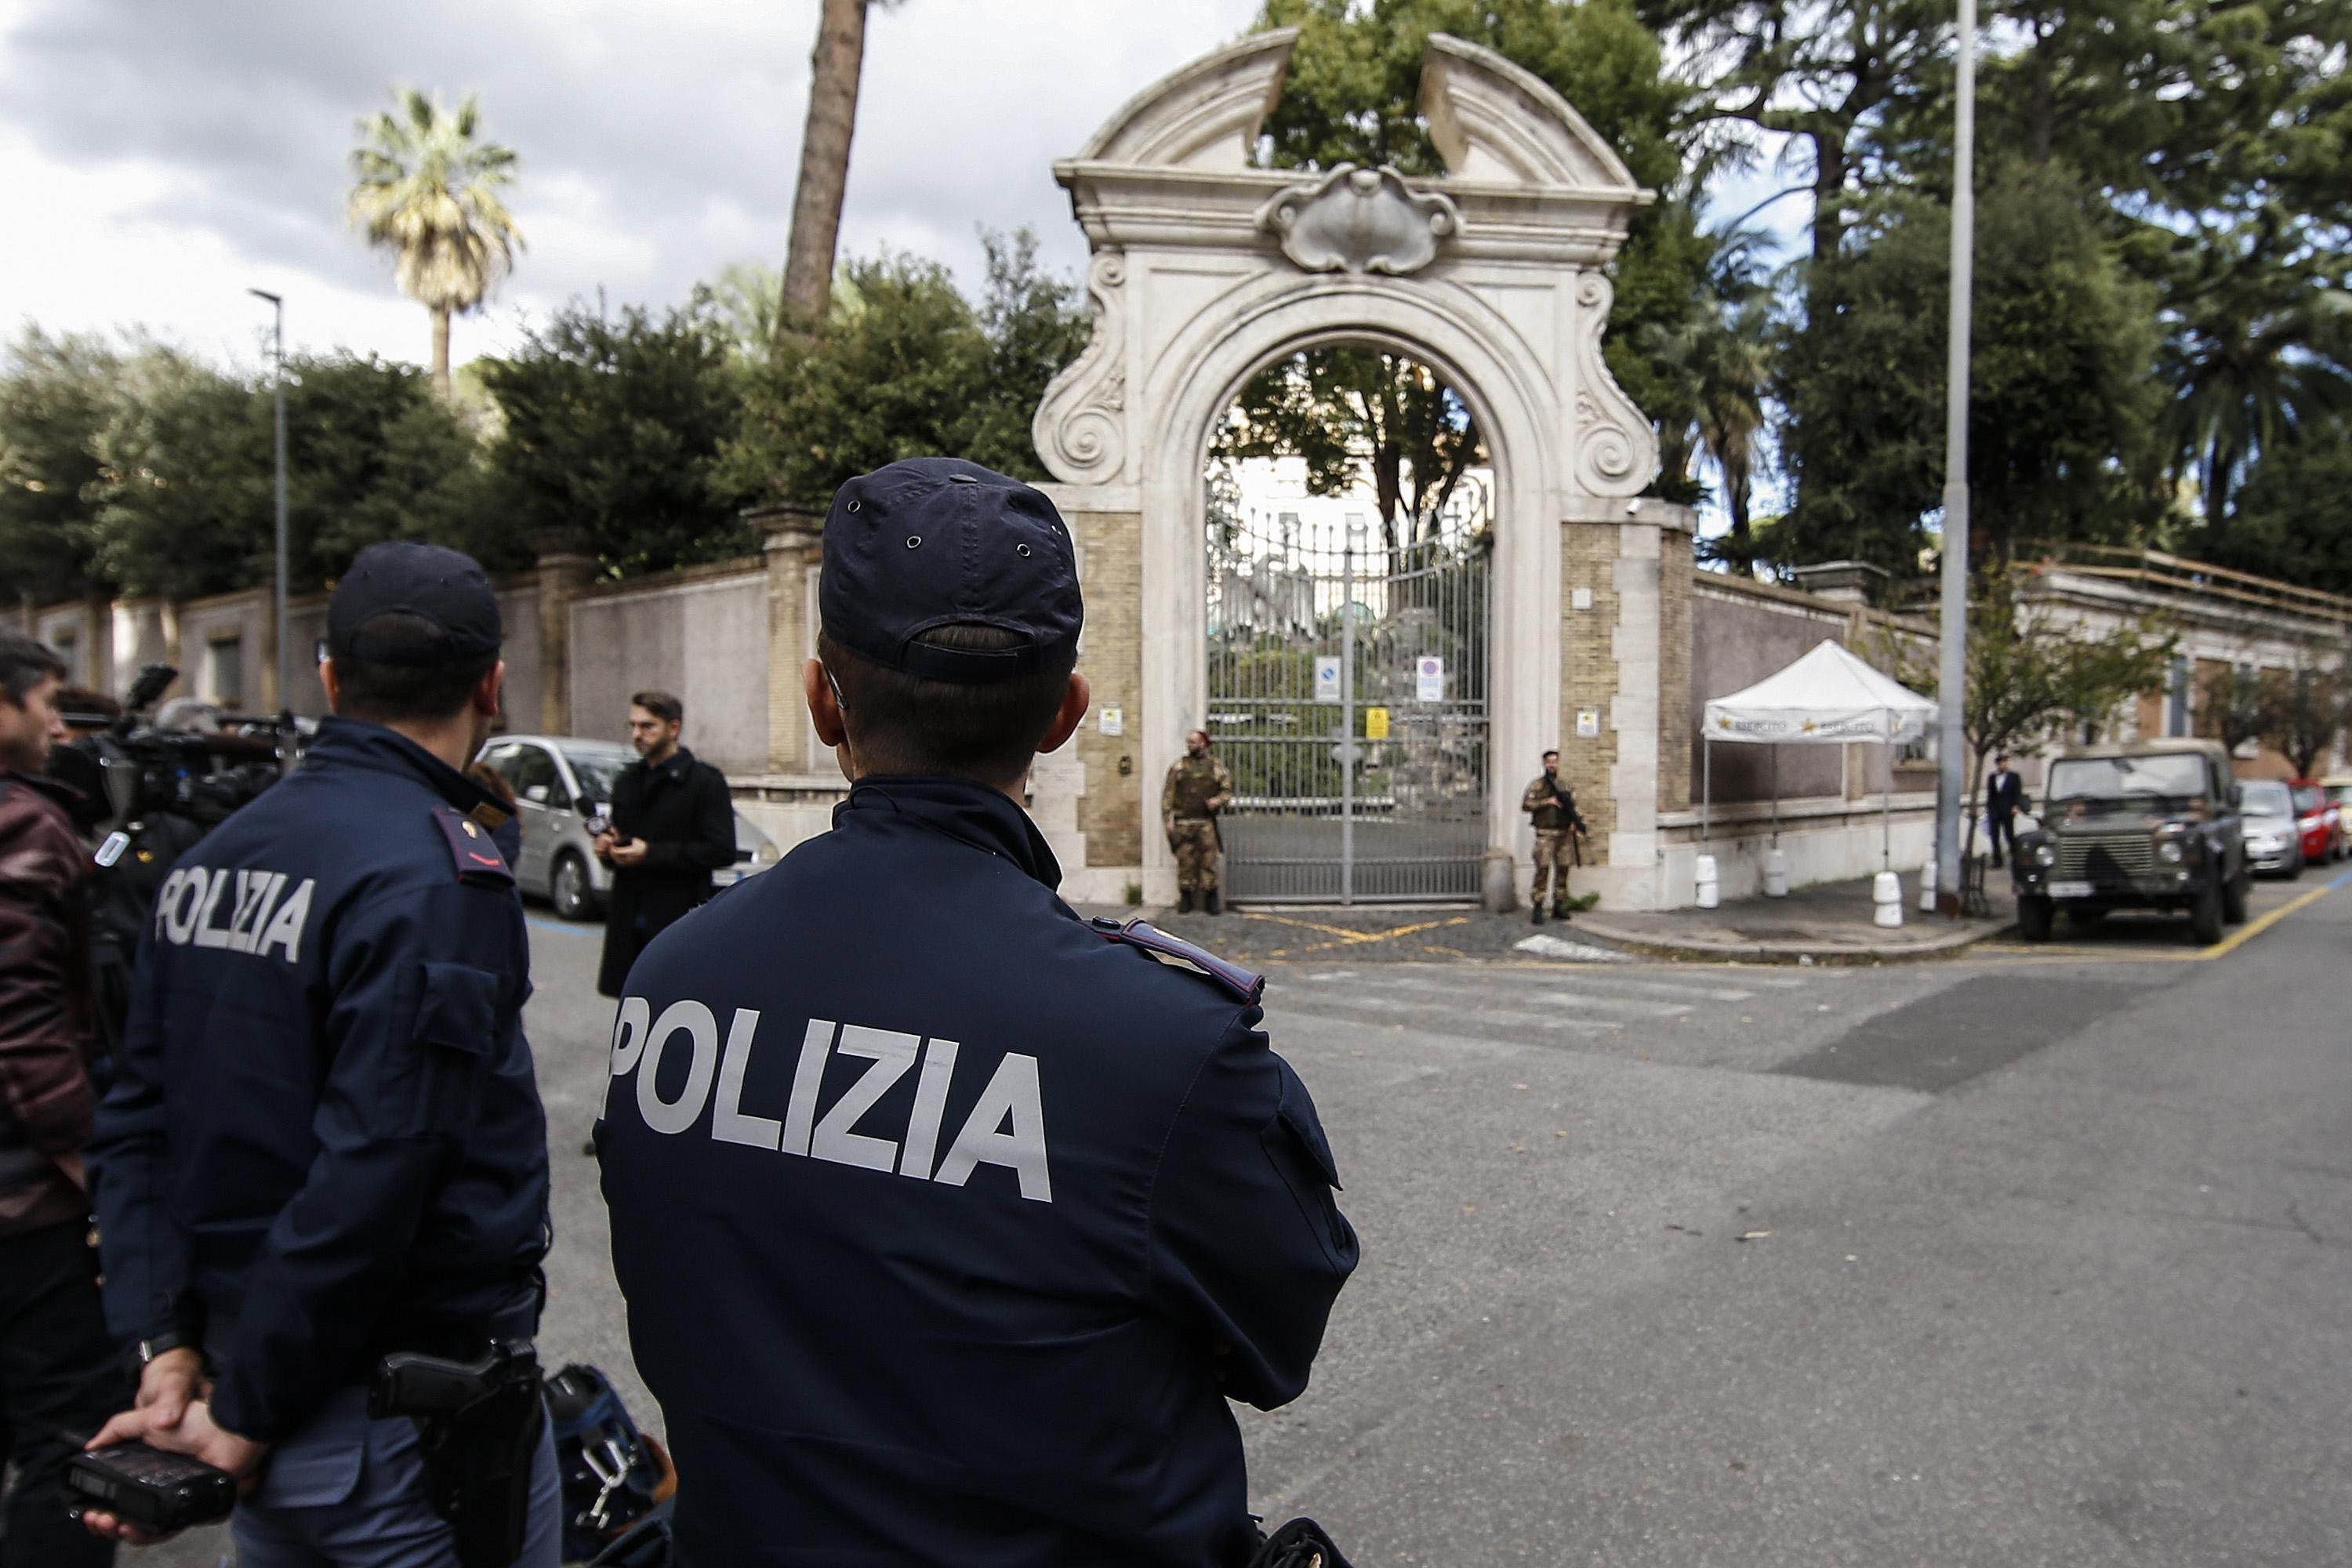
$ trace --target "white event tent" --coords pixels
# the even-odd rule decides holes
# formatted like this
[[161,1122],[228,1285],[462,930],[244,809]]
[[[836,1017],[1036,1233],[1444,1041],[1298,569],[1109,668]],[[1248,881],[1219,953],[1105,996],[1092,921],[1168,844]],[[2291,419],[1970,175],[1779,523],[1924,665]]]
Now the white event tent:
[[1880,672],[1833,640],[1825,639],[1791,664],[1748,689],[1705,703],[1704,718],[1702,839],[1707,837],[1711,805],[1711,746],[1717,742],[1774,745],[1774,841],[1778,840],[1777,745],[1783,743],[1828,744],[1878,742],[1888,744],[1886,802],[1883,806],[1883,864],[1891,861],[1892,747],[1921,738],[1937,712],[1937,704]]

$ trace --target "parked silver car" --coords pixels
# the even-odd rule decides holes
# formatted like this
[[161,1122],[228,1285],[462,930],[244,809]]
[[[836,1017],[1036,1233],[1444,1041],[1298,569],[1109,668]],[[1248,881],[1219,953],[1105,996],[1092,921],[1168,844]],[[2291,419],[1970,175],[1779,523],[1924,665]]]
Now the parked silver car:
[[2249,868],[2256,873],[2299,877],[2305,866],[2293,794],[2286,783],[2272,780],[2247,781],[2242,786],[2242,827]]
[[[611,887],[613,870],[594,856],[587,821],[609,811],[614,781],[636,758],[630,747],[612,742],[577,737],[512,734],[493,738],[478,758],[502,776],[515,794],[524,827],[518,882],[524,894],[547,898],[562,919],[585,921],[601,914]],[[713,872],[714,882],[721,888],[775,863],[782,857],[772,839],[739,811],[735,813],[736,864]]]

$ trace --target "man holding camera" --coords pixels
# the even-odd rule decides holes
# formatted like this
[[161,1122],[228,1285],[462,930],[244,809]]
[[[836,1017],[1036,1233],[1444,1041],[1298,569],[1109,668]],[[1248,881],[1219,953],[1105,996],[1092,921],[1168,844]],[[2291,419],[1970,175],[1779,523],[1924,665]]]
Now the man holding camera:
[[0,630],[0,1468],[17,1472],[0,1517],[0,1568],[104,1568],[113,1550],[73,1527],[59,1484],[61,1468],[79,1440],[119,1407],[129,1383],[104,1326],[82,1152],[91,1131],[96,1026],[84,909],[89,857],[68,813],[72,798],[44,775],[47,754],[68,731],[55,703],[64,666],[48,648],[17,633]]
[[[386,1359],[404,1352],[458,1361],[509,1357],[536,1331],[548,1236],[546,1129],[520,1015],[529,990],[526,931],[510,869],[511,819],[462,773],[497,717],[503,671],[499,604],[478,565],[455,551],[400,542],[364,551],[334,590],[320,672],[332,710],[300,767],[183,855],[165,880],[141,951],[129,1029],[92,1146],[110,1321],[142,1365],[136,1407],[114,1416],[91,1447],[135,1440],[227,1470],[246,1491],[231,1526],[241,1568],[554,1566],[560,1522],[556,1468],[535,1386],[502,1425],[420,1422],[370,1410],[371,1383]],[[93,1532],[140,1540],[121,1518],[89,1512]]]
[[803,672],[811,721],[852,784],[833,827],[654,942],[627,977],[597,1143],[635,1361],[663,1408],[678,1469],[675,1552],[695,1568],[849,1563],[991,1563],[1002,1568],[1238,1568],[1257,1544],[1231,1397],[1272,1409],[1303,1391],[1334,1299],[1357,1260],[1357,1238],[1335,1205],[1332,1157],[1307,1091],[1259,1030],[1262,979],[1144,927],[1082,920],[1055,896],[1060,867],[1020,803],[1037,755],[1067,743],[1087,710],[1089,684],[1074,670],[1083,611],[1067,529],[1044,493],[967,461],[902,460],[842,487],[824,531],[818,655]]
[[680,743],[684,705],[674,694],[648,690],[633,696],[629,713],[631,742],[641,760],[622,772],[614,783],[609,825],[594,840],[595,851],[614,871],[599,975],[599,991],[617,997],[632,963],[655,936],[711,897],[713,872],[734,863],[736,849],[733,806],[725,778],[716,767],[698,760]]

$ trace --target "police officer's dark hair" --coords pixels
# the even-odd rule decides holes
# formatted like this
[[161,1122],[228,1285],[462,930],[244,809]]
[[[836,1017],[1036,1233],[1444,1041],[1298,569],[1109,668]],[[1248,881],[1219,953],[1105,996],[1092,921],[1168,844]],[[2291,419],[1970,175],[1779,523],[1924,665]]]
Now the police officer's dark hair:
[[643,709],[665,722],[682,723],[684,711],[682,700],[675,695],[658,690],[646,690],[635,693],[630,700],[632,706]]
[[[1076,660],[1075,652],[1027,675],[993,684],[963,684],[924,679],[885,668],[845,648],[821,631],[816,653],[835,683],[853,747],[868,772],[887,775],[957,776],[1000,785],[1018,776],[1029,766],[1062,703]],[[1022,645],[1018,635],[995,626],[952,623],[921,635],[919,642],[943,647],[995,652]]]
[[68,673],[61,658],[48,647],[26,635],[0,629],[0,686],[11,706],[20,706],[28,692],[51,675],[62,680]]
[[[340,715],[380,723],[436,722],[455,717],[465,709],[474,689],[499,661],[496,651],[487,655],[436,665],[411,665],[368,659],[351,653],[338,654],[332,662],[341,685],[336,709]],[[389,612],[371,617],[356,630],[375,645],[424,644],[446,636],[436,623],[410,613]]]

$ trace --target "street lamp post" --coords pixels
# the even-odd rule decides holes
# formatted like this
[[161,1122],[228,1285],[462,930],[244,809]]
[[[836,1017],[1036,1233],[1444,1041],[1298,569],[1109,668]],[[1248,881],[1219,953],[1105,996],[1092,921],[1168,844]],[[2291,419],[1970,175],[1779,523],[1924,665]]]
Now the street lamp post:
[[1968,466],[1973,218],[1973,157],[1976,0],[1958,0],[1954,182],[1952,199],[1946,472],[1941,560],[1937,805],[1936,824],[1937,888],[1942,908],[1957,913],[1960,898],[1961,817],[1965,795],[1964,720],[1969,530]]
[[275,475],[274,605],[275,679],[278,706],[281,710],[291,710],[288,596],[288,550],[287,426],[285,398],[283,331],[284,311],[282,296],[256,288],[247,292],[272,304],[275,312],[273,390]]

